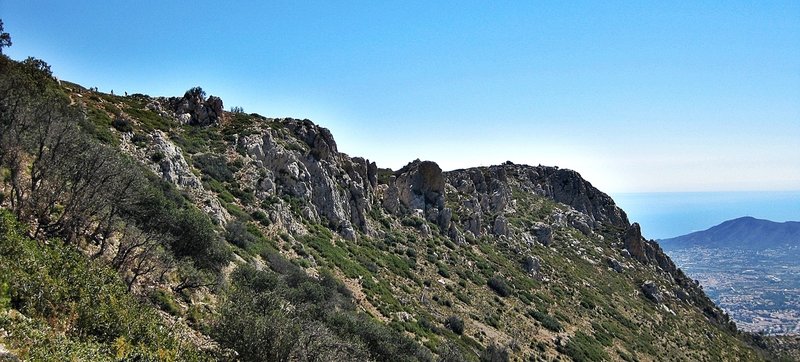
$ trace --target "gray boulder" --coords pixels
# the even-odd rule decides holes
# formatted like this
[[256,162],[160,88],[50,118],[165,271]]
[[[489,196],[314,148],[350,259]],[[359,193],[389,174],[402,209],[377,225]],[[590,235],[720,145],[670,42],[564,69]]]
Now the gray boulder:
[[552,231],[551,227],[547,224],[540,222],[536,222],[532,228],[531,227],[531,232],[533,236],[535,236],[537,241],[543,245],[547,246],[551,245],[553,241],[552,236]]
[[622,273],[624,271],[624,267],[623,266],[620,262],[613,258],[608,258],[606,261],[608,266],[618,273]]
[[641,286],[641,291],[647,298],[656,303],[662,303],[664,299],[663,295],[655,282],[649,280],[644,282]]
[[444,204],[444,177],[441,169],[435,162],[415,160],[407,165],[397,172],[397,177],[395,183],[397,187],[399,199],[408,209],[420,209],[425,210],[430,207],[441,208]]
[[219,123],[223,115],[223,102],[219,97],[211,96],[205,99],[205,92],[198,86],[187,91],[182,98],[171,98],[171,105],[179,121],[178,122],[204,126]]
[[528,255],[523,259],[522,266],[525,272],[533,274],[537,274],[541,269],[542,261],[538,256],[534,256]]
[[508,221],[502,214],[496,217],[493,228],[494,235],[501,236],[508,236],[510,229],[509,231]]

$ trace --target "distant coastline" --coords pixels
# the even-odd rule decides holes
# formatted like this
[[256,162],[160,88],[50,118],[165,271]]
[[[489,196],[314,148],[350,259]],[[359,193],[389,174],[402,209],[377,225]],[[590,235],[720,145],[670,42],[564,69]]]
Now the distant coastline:
[[640,223],[644,237],[650,239],[660,239],[669,238],[708,228],[724,221],[744,216],[751,216],[778,222],[789,221],[800,221],[800,190],[794,191],[748,191],[726,192],[662,192],[640,193],[611,193],[612,198],[628,215],[629,221]]

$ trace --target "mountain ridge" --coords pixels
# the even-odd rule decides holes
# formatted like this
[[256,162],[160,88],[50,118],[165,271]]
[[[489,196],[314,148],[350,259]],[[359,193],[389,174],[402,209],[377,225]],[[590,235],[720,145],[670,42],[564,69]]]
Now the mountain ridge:
[[[268,118],[239,109],[224,111],[220,97],[207,96],[198,86],[179,97],[121,96],[101,93],[62,80],[56,83],[43,61],[15,62],[3,56],[1,76],[4,226],[0,257],[12,260],[33,254],[30,269],[16,269],[16,263],[0,263],[0,326],[15,332],[0,341],[12,351],[73,358],[69,351],[55,350],[56,343],[34,343],[17,337],[46,331],[46,341],[65,341],[98,354],[148,359],[164,353],[153,345],[195,346],[200,354],[192,359],[313,360],[557,360],[762,359],[764,352],[676,266],[655,241],[644,239],[638,224],[632,223],[612,199],[574,171],[545,166],[506,164],[443,172],[435,162],[414,160],[397,172],[340,152],[331,132],[309,120]],[[196,336],[181,342],[155,343],[169,337],[156,334],[134,335],[112,327],[138,315],[120,312],[113,305],[92,306],[84,297],[90,292],[65,291],[44,304],[37,294],[36,262],[61,271],[60,259],[35,258],[40,249],[61,253],[62,243],[70,258],[117,275],[115,291],[131,297],[125,301],[179,325]],[[95,325],[95,307],[113,308]],[[47,304],[79,306],[63,315]],[[11,323],[11,318],[38,321],[39,324]],[[81,280],[81,267],[66,279]],[[146,325],[156,330],[160,322],[151,318]]]
[[657,240],[666,248],[684,248],[694,246],[717,247],[732,247],[752,249],[763,249],[779,247],[787,245],[800,245],[800,222],[794,221],[777,222],[746,216],[742,217],[725,221],[708,229],[670,238]]

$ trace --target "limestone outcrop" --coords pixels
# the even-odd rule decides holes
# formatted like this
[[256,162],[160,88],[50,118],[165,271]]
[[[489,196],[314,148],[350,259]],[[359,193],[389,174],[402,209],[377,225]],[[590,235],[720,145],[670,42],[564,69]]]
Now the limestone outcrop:
[[187,91],[182,98],[171,98],[169,102],[178,120],[182,124],[188,124],[205,126],[219,123],[222,117],[224,108],[222,99],[214,96],[205,97],[205,92],[198,86]]

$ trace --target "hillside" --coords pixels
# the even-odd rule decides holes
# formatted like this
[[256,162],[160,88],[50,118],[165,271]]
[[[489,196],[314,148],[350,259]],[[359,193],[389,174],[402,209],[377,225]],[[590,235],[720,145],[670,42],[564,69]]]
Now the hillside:
[[796,245],[800,245],[800,222],[790,221],[781,223],[749,217],[743,217],[726,221],[708,229],[672,238],[659,240],[661,246],[668,249],[676,249],[700,246],[711,248],[732,248],[760,250]]
[[554,167],[506,164],[445,172],[434,162],[415,160],[399,170],[382,169],[368,159],[341,154],[331,132],[307,120],[269,118],[235,109],[225,112],[222,100],[193,87],[181,97],[117,96],[53,79],[46,64],[33,58],[19,63],[0,56],[0,106],[2,110],[3,234],[0,250],[0,344],[23,359],[264,360],[581,360],[758,360],[767,356],[674,264],[655,242],[643,239],[641,231],[611,199],[573,171]]

